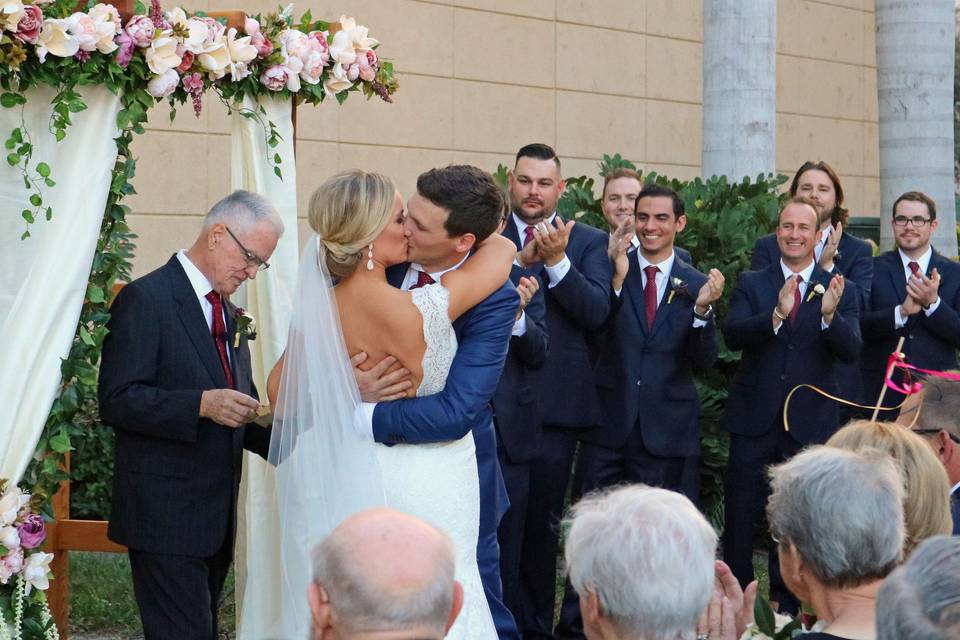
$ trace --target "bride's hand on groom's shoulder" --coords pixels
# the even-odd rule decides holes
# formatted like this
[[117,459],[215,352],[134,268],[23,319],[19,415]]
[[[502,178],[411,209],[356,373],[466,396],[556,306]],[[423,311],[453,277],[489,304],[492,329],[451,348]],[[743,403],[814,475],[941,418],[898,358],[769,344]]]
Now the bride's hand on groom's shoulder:
[[393,356],[388,356],[368,370],[363,370],[359,367],[368,359],[367,353],[361,352],[351,357],[351,361],[362,401],[372,403],[383,402],[405,398],[408,390],[413,386],[409,371],[404,366],[388,373],[388,369],[396,363],[397,359]]

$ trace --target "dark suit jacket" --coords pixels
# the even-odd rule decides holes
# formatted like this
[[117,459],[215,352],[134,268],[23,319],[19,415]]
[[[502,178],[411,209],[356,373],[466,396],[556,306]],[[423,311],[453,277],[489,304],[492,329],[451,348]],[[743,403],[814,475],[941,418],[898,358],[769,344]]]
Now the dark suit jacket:
[[715,324],[712,318],[704,327],[693,329],[693,310],[696,294],[707,280],[706,276],[676,257],[669,278],[678,278],[687,284],[688,295],[676,293],[671,302],[669,285],[659,304],[652,329],[647,330],[641,267],[636,258],[631,258],[618,305],[612,314],[609,331],[595,371],[601,410],[604,420],[602,427],[589,433],[583,438],[610,448],[623,447],[632,429],[639,429],[644,445],[651,453],[661,456],[690,456],[699,454],[699,400],[693,381],[692,370],[703,370],[712,366],[717,354]]
[[[548,351],[548,337],[545,325],[545,301],[541,282],[541,287],[525,308],[526,322],[526,331],[523,335],[511,337],[507,356],[499,383],[493,397],[494,422],[498,436],[509,460],[516,464],[528,462],[536,455],[542,429],[533,382],[533,374],[545,364]],[[515,285],[526,272],[515,264],[511,272],[511,280]]]
[[[816,265],[799,310],[795,327],[784,321],[775,335],[772,328],[772,313],[785,280],[778,260],[764,270],[741,272],[731,298],[723,330],[728,348],[742,351],[742,360],[730,387],[726,407],[726,427],[731,433],[750,436],[762,435],[774,427],[788,393],[798,384],[812,384],[834,395],[838,390],[836,368],[839,362],[853,363],[862,349],[856,285],[846,281],[844,292],[832,322],[826,330],[821,329],[821,297],[806,300],[816,282],[827,286],[831,276]],[[788,418],[793,438],[802,444],[824,442],[838,427],[837,404],[805,388],[794,394],[790,404]]]
[[[481,534],[495,531],[500,516],[509,505],[496,454],[496,438],[492,422],[491,400],[503,369],[519,300],[516,288],[508,280],[501,288],[458,318],[453,324],[459,344],[443,390],[438,394],[377,404],[373,416],[373,433],[375,441],[386,444],[408,443],[416,444],[456,440],[472,432],[475,442],[481,493]],[[388,281],[395,286],[400,287],[409,264],[403,263],[387,270]]]
[[[906,280],[902,261],[897,249],[878,256],[875,260],[872,290],[867,309],[861,322],[865,343],[862,367],[868,403],[875,403],[884,380],[887,359],[894,350],[900,337],[905,337],[903,351],[909,362],[919,367],[936,370],[956,369],[958,365],[956,351],[960,346],[960,265],[934,251],[930,260],[927,275],[936,267],[941,277],[939,293],[941,301],[936,311],[928,317],[923,311],[909,317],[903,329],[895,329],[894,308],[903,302],[906,296]],[[903,395],[888,389],[884,399],[884,406],[895,406],[903,400]]]
[[952,535],[960,535],[960,493],[954,491],[950,497],[951,512],[953,523],[953,528]]
[[[204,557],[213,555],[233,529],[244,446],[266,457],[270,432],[255,425],[232,429],[198,417],[202,391],[228,387],[215,345],[194,290],[175,255],[166,265],[122,288],[112,306],[108,335],[103,345],[99,384],[100,415],[104,423],[115,428],[113,495],[108,537],[114,541],[140,551]],[[233,350],[234,306],[226,304],[228,338],[236,390],[258,398],[251,379],[250,357],[245,338]]]
[[[834,261],[835,271],[840,273],[847,280],[851,280],[856,284],[859,296],[861,315],[870,296],[873,270],[873,262],[872,249],[868,243],[844,231],[838,246],[838,251]],[[751,270],[760,270],[772,264],[778,264],[780,259],[780,253],[775,234],[769,234],[758,238],[754,248],[751,263]]]
[[[551,345],[545,365],[537,374],[538,405],[544,426],[585,429],[599,425],[601,421],[588,345],[588,336],[602,327],[609,313],[612,269],[607,253],[608,234],[578,222],[571,230],[566,251],[572,266],[565,277],[552,288],[544,264],[533,265],[531,269],[543,283],[546,305],[546,325]],[[522,245],[512,220],[505,226],[504,235],[512,239],[519,249]]]

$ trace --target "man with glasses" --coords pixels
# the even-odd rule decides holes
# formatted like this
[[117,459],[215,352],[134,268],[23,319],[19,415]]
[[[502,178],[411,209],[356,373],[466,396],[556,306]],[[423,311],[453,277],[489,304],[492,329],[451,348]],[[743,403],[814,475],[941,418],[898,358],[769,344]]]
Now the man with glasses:
[[[871,294],[861,324],[865,345],[861,362],[864,387],[867,403],[875,402],[884,384],[887,362],[900,337],[906,338],[902,350],[909,362],[919,367],[939,371],[958,368],[956,351],[960,346],[960,265],[936,252],[930,245],[931,236],[937,225],[935,202],[923,192],[911,191],[900,196],[894,204],[891,223],[897,248],[875,258]],[[885,419],[895,419],[904,395],[889,389],[884,396]],[[902,374],[899,370],[894,373],[894,382],[903,382]]]
[[267,262],[283,230],[283,223],[272,206],[262,196],[238,190],[217,203],[207,215],[200,235],[189,250],[177,252],[164,266],[122,288],[113,304],[100,367],[99,396],[101,419],[115,430],[113,495],[108,538],[128,547],[134,588],[146,639],[213,640],[217,638],[217,604],[232,558],[243,448],[266,457],[270,431],[250,424],[261,405],[252,381],[250,355],[245,334],[237,335],[236,309],[227,299],[245,281],[269,266]]

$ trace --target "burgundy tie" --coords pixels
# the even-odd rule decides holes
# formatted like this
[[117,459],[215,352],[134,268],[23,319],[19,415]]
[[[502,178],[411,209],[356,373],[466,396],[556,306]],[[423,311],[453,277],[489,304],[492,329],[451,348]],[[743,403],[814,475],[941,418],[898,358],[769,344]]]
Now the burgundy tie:
[[227,382],[229,388],[234,388],[234,382],[232,373],[227,355],[226,336],[226,327],[224,321],[222,301],[219,295],[214,291],[210,291],[205,297],[211,304],[213,308],[213,313],[212,332],[221,363]]
[[797,286],[794,293],[794,304],[788,317],[791,327],[795,324],[796,319],[802,300],[802,296],[800,290],[800,285],[803,281],[802,275],[798,274],[796,276]]
[[420,288],[426,285],[435,283],[435,280],[427,273],[423,271],[418,271],[418,275],[416,283],[410,287],[410,290]]
[[915,261],[911,261],[907,264],[912,273],[912,275],[916,276],[919,272],[920,271],[919,264]]
[[534,226],[527,226],[524,231],[524,240],[523,245],[524,247],[531,242],[534,238]]
[[646,317],[647,325],[648,329],[652,328],[657,309],[657,295],[656,274],[660,271],[658,267],[654,265],[649,265],[643,269],[646,276],[646,283],[644,287],[644,293]]

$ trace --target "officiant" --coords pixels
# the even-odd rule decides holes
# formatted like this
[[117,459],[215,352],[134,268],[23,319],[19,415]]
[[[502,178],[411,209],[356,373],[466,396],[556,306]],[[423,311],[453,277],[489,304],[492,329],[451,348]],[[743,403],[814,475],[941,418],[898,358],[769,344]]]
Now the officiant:
[[215,640],[217,636],[217,604],[233,556],[237,498],[244,447],[266,457],[270,431],[250,423],[261,407],[251,374],[248,327],[236,321],[241,313],[228,299],[242,283],[267,267],[284,226],[274,207],[261,196],[237,190],[213,206],[192,248],[177,253],[162,267],[122,288],[112,306],[100,369],[99,398],[101,419],[115,430],[113,494],[108,538],[128,547],[134,589],[146,640]]

